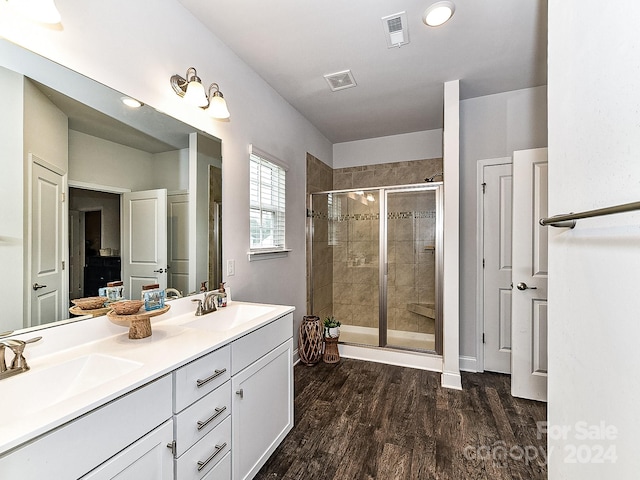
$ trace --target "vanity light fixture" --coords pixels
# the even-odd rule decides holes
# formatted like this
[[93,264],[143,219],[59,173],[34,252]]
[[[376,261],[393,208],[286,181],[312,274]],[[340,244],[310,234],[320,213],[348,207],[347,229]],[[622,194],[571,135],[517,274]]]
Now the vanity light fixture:
[[453,2],[448,0],[440,1],[433,4],[426,9],[423,15],[423,22],[427,25],[433,27],[439,26],[447,22],[453,15],[455,11],[455,6]]
[[61,21],[61,16],[53,0],[5,0],[9,6],[25,17],[37,22],[49,24],[59,24]]
[[213,118],[222,119],[228,119],[230,116],[226,103],[217,83],[212,83],[206,91],[194,67],[189,67],[184,78],[177,74],[172,76],[170,80],[171,85],[176,94],[181,97],[190,104],[205,109]]
[[[219,87],[217,83],[212,83],[209,88],[208,96],[209,100],[209,105],[206,109],[210,116],[217,119],[226,119],[230,117],[230,113],[228,109],[222,93],[220,92]],[[216,88],[214,92],[212,92],[212,88]]]

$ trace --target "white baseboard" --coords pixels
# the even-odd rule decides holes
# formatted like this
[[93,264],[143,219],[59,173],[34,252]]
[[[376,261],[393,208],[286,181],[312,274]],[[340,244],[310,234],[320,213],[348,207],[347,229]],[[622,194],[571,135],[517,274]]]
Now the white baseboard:
[[463,371],[476,373],[479,372],[478,367],[478,363],[477,358],[473,357],[465,356],[459,356],[459,362],[460,370]]
[[300,361],[299,352],[297,348],[293,351],[293,364],[294,366],[298,364]]
[[460,374],[456,373],[447,372],[443,372],[441,376],[441,385],[446,388],[454,389],[458,390],[462,390],[461,378]]
[[425,370],[440,372],[442,371],[442,357],[437,355],[406,351],[369,347],[364,347],[352,345],[338,344],[340,355],[343,357],[394,365]]

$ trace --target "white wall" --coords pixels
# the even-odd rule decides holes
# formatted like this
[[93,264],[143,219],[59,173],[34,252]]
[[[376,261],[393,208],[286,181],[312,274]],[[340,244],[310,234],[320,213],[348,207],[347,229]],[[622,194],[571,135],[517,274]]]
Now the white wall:
[[426,159],[442,157],[443,129],[438,129],[347,142],[333,144],[333,169],[358,166]]
[[476,332],[476,270],[478,262],[476,247],[477,188],[476,169],[478,160],[512,156],[513,151],[547,146],[547,88],[543,86],[469,99],[461,101],[460,154],[460,350],[461,356],[466,357],[467,367],[475,368],[476,346],[477,339],[481,332]]
[[[23,183],[14,179],[23,179],[23,164],[18,160],[23,158],[23,110],[24,82],[22,76],[0,67],[0,142],[5,152],[0,160],[2,172],[0,176],[0,204],[4,206],[0,211],[0,264],[5,273],[0,276],[0,290],[5,298],[21,299],[23,295],[23,244],[24,240],[23,221],[23,200],[24,190]],[[5,302],[2,315],[3,330],[11,330],[23,327],[23,307],[21,302]],[[9,159],[18,159],[10,162]]]
[[25,165],[28,161],[28,153],[33,154],[64,173],[68,172],[68,117],[39,90],[29,80],[25,79],[24,94],[24,117]]
[[189,184],[189,162],[189,153],[188,149],[175,150],[152,155],[154,183],[157,186],[164,186],[169,192],[176,191],[184,191],[188,190]]
[[153,188],[154,182],[154,173],[152,155],[146,152],[125,146],[76,131],[69,129],[69,181],[90,183],[105,186],[128,188],[133,191]]
[[[640,392],[640,356],[637,351],[640,335],[640,296],[638,292],[640,265],[640,212],[633,212],[579,221],[574,230],[550,228],[548,317],[549,359],[548,415],[550,424],[569,429],[565,440],[554,435],[549,438],[549,449],[553,449],[549,466],[549,479],[618,479],[637,478],[640,467],[638,440],[640,436],[640,413],[638,407]],[[566,0],[549,4],[549,213],[555,214],[592,209],[640,200],[640,37],[637,33],[640,2],[624,2],[624,9],[593,8],[593,2]],[[601,422],[617,430],[617,435],[586,440],[577,437],[576,422],[599,426]],[[611,457],[603,457],[604,463],[595,463],[598,445],[606,452],[615,452],[617,459],[614,464]],[[581,449],[585,463],[570,463],[572,449]]]
[[[4,4],[0,5],[0,35],[157,108],[181,120],[222,139],[224,212],[223,217],[223,259],[235,259],[237,272],[234,277],[226,278],[236,299],[296,305],[296,322],[305,314],[305,176],[307,152],[328,163],[332,164],[332,145],[326,138],[175,0],[157,0],[152,3],[121,0],[87,3],[70,0],[58,0],[56,4],[61,12],[64,30],[55,30],[35,26],[10,16]],[[249,263],[246,254],[249,247],[249,177],[248,144],[253,144],[288,163],[291,167],[287,173],[287,246],[294,250],[285,258]],[[205,83],[218,82],[232,114],[229,122],[214,121],[200,110],[187,106],[173,92],[169,84],[170,75],[183,74],[193,65]],[[198,48],[185,48],[186,39]]]

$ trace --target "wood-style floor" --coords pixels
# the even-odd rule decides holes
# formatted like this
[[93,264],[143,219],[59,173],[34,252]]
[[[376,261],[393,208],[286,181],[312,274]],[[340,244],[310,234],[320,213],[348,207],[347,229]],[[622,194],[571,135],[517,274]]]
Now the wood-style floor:
[[546,479],[546,435],[539,437],[536,422],[546,420],[546,404],[514,398],[510,395],[510,376],[496,374],[462,374],[463,391],[442,389],[438,373],[342,358],[340,363],[332,365],[321,363],[310,368],[301,364],[295,367],[295,427],[256,476],[256,480],[354,480],[367,479],[390,480],[427,480],[518,479],[525,480]]

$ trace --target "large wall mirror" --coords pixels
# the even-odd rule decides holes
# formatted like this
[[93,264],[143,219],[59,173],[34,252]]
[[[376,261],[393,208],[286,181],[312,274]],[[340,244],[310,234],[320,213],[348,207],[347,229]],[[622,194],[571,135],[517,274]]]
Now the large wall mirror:
[[222,162],[220,140],[144,105],[136,109],[122,104],[123,94],[4,40],[0,40],[0,160],[2,164],[0,179],[0,263],[3,267],[0,284],[3,295],[3,313],[0,317],[0,333],[28,328],[47,327],[69,319],[70,299],[96,295],[98,288],[113,280],[124,280],[126,297],[137,298],[143,284],[158,283],[186,295],[198,290],[205,280],[212,289],[221,281]]

